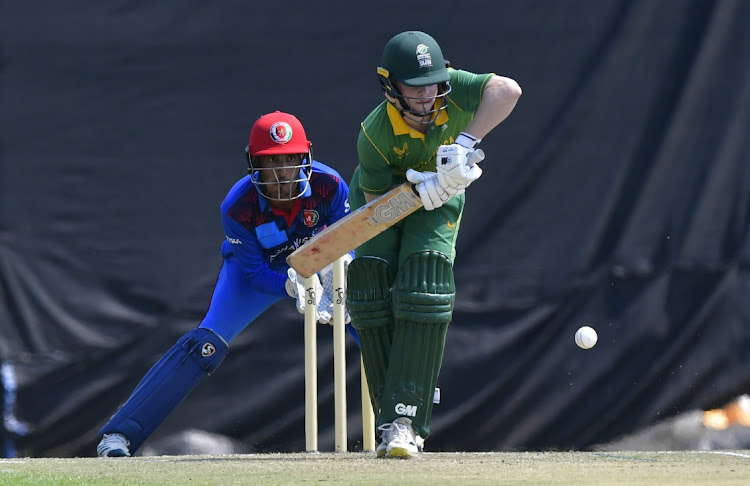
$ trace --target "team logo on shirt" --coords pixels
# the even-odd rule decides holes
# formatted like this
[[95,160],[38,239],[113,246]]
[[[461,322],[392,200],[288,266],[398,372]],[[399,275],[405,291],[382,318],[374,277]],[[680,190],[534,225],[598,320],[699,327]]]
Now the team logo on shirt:
[[394,146],[393,149],[396,154],[401,157],[405,154],[408,148],[408,146],[406,142],[404,142],[402,147],[400,150],[398,147]]
[[419,44],[416,49],[416,57],[420,67],[432,67],[431,55],[428,51],[429,47],[423,44]]
[[306,209],[303,213],[303,218],[304,224],[308,227],[313,227],[318,223],[319,219],[319,214],[316,210]]
[[276,122],[271,126],[270,131],[270,136],[276,143],[281,144],[285,144],[291,140],[292,136],[292,130],[289,124],[282,122]]

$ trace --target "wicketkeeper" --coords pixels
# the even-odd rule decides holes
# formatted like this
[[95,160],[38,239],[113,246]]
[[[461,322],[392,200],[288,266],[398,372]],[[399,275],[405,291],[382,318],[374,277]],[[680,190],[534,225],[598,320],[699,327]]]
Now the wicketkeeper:
[[[293,115],[277,111],[260,117],[253,125],[246,151],[249,173],[232,187],[221,206],[221,216],[226,238],[221,248],[223,262],[207,313],[198,327],[185,334],[147,373],[127,401],[100,431],[102,438],[97,448],[98,456],[120,457],[132,455],[200,381],[218,367],[227,354],[229,343],[263,312],[280,299],[294,297],[301,314],[305,309],[304,280],[286,265],[286,257],[300,245],[326,227],[349,213],[348,187],[336,171],[312,158],[311,145],[299,120]],[[328,269],[313,277],[317,281],[318,319],[322,324],[331,321],[333,312],[332,278]],[[347,326],[357,341],[356,331]],[[329,287],[322,290],[320,282]]]
[[348,271],[347,307],[359,336],[365,369],[380,436],[377,457],[410,457],[418,454],[429,434],[434,392],[441,366],[447,330],[452,317],[455,294],[453,271],[455,248],[467,188],[483,171],[471,161],[479,160],[474,152],[481,140],[510,114],[522,92],[515,80],[493,74],[477,74],[448,67],[437,41],[424,32],[408,31],[396,35],[386,44],[377,73],[385,98],[362,122],[357,145],[359,164],[351,180],[349,202],[355,210],[406,180],[415,184],[425,206],[359,247]]

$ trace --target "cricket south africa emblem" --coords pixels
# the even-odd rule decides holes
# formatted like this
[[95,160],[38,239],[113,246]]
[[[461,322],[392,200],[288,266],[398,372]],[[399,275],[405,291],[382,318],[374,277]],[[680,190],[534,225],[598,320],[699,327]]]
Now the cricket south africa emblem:
[[276,122],[271,126],[270,131],[270,135],[273,141],[279,144],[286,144],[291,140],[292,136],[292,130],[289,124],[285,122]]
[[432,67],[431,55],[428,51],[429,47],[423,44],[419,44],[416,49],[416,57],[420,67]]

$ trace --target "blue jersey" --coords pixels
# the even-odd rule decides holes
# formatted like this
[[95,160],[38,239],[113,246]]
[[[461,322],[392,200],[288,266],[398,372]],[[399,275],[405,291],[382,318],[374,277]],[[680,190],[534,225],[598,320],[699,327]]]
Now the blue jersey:
[[240,265],[246,278],[251,281],[252,286],[265,293],[286,296],[285,284],[288,266],[285,258],[301,245],[329,225],[342,218],[350,212],[348,201],[348,186],[335,170],[317,161],[313,161],[310,181],[303,195],[296,200],[292,214],[272,210],[268,200],[259,194],[249,175],[237,182],[229,192],[221,206],[222,222],[226,238],[221,249],[223,258],[233,256]]

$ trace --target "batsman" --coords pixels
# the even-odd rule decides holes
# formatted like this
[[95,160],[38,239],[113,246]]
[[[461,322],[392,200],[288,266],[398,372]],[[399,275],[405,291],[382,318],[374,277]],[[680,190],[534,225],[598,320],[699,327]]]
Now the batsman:
[[357,143],[359,162],[350,182],[349,201],[353,211],[407,180],[414,184],[425,206],[357,248],[347,274],[347,306],[359,338],[369,389],[380,437],[376,456],[390,458],[408,458],[417,456],[429,434],[434,392],[442,362],[447,331],[452,317],[456,292],[453,275],[456,242],[468,186],[482,175],[475,150],[483,138],[510,115],[522,93],[519,85],[512,79],[491,73],[479,74],[451,68],[434,38],[424,32],[407,31],[390,38],[385,47],[377,74],[385,99],[362,121]]

